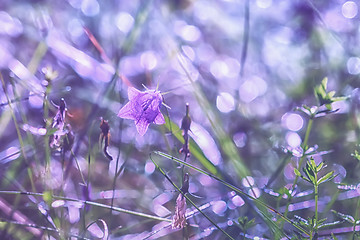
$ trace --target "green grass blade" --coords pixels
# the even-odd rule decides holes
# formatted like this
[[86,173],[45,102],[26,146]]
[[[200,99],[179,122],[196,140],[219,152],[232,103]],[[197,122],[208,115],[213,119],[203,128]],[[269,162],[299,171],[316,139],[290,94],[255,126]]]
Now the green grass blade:
[[221,147],[223,152],[231,162],[237,174],[240,178],[244,178],[250,176],[250,172],[245,164],[243,160],[240,156],[236,147],[230,136],[228,135],[223,127],[224,126],[218,114],[214,109],[207,99],[201,88],[192,78],[185,66],[182,59],[179,56],[179,63],[189,80],[193,88],[193,92],[199,105],[200,105],[211,124],[212,128]]
[[[220,174],[217,169],[215,165],[210,161],[206,157],[201,149],[195,141],[191,138],[190,137],[189,146],[191,155],[195,157],[209,172],[219,177],[220,177]],[[184,143],[184,139],[181,133],[181,130],[177,124],[176,124],[172,121],[166,116],[165,117],[166,124],[165,125],[168,130],[172,131],[172,133],[182,144]]]
[[[125,209],[123,208],[117,207],[113,207],[109,205],[96,202],[66,197],[59,196],[55,195],[50,196],[54,200],[61,200],[74,202],[78,202],[83,204],[106,209],[111,209],[114,211],[141,217],[159,221],[171,222],[171,219],[167,218],[160,217],[153,215],[143,213]],[[21,191],[0,191],[0,194],[21,195],[29,195],[33,196],[44,197],[44,193],[27,192]]]

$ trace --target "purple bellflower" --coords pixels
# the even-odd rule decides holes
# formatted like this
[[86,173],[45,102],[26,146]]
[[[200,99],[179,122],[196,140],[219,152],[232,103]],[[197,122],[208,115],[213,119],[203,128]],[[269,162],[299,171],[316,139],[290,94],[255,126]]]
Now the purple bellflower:
[[118,117],[134,120],[138,133],[142,136],[145,134],[150,124],[153,123],[160,125],[165,123],[164,117],[160,111],[160,107],[162,103],[163,99],[161,93],[155,90],[147,90],[142,92],[130,86],[128,90],[128,95],[129,101],[126,105],[121,108],[118,114]]

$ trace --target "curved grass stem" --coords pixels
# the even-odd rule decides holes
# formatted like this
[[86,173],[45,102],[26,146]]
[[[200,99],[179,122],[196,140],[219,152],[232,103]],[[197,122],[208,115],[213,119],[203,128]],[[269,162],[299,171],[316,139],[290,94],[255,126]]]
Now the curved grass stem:
[[[62,200],[66,201],[77,202],[86,205],[103,208],[106,209],[111,209],[115,211],[123,213],[150,219],[160,221],[171,222],[171,219],[167,218],[160,217],[152,215],[134,211],[118,207],[115,207],[108,205],[96,202],[78,199],[60,196],[55,195],[51,195],[52,199],[57,200]],[[45,193],[40,193],[21,191],[0,191],[0,194],[19,195],[28,195],[33,196],[44,197]]]
[[0,74],[0,78],[2,85],[3,90],[5,94],[6,98],[11,114],[15,127],[21,150],[21,152],[23,156],[25,162],[28,167],[27,171],[28,173],[29,179],[33,190],[37,189],[36,188],[33,180],[33,176],[31,168],[26,155],[24,142],[22,138],[20,130],[17,119],[16,118],[13,107],[12,106],[11,101],[8,94],[6,90],[5,82],[1,73]]

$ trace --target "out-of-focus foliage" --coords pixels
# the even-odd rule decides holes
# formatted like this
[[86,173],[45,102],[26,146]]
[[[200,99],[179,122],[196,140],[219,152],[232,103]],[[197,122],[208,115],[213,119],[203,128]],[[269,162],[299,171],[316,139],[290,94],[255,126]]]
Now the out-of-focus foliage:
[[[0,5],[0,70],[2,82],[0,93],[0,239],[63,238],[100,238],[108,234],[111,239],[170,239],[185,237],[192,239],[225,239],[222,229],[236,239],[256,236],[271,239],[280,235],[297,236],[296,219],[312,219],[314,215],[314,196],[311,186],[301,180],[293,187],[295,172],[301,159],[312,156],[316,165],[325,160],[328,172],[333,172],[336,177],[319,188],[319,216],[329,223],[353,218],[353,221],[340,221],[319,231],[319,236],[330,237],[332,232],[339,233],[338,240],[351,236],[359,218],[358,185],[359,181],[360,87],[359,1],[327,0],[243,0],[161,0],[102,1],[96,0],[32,1],[1,0]],[[151,124],[144,137],[138,134],[133,121],[119,118],[117,114],[127,101],[129,86],[139,90],[154,89],[161,91],[163,104],[160,109],[166,120],[164,125]],[[171,183],[155,166],[150,157],[158,163],[172,181],[181,187],[184,172],[189,173],[189,197],[217,226],[210,222],[188,202],[188,227],[181,230],[171,228],[171,221],[179,194]],[[152,151],[161,151],[201,168],[283,213],[293,222],[285,222],[272,211],[222,185],[216,180],[193,169],[154,155]],[[190,106],[191,126],[185,135],[181,128],[187,102]],[[314,118],[304,147],[304,142],[310,114],[314,108],[325,113],[322,118]],[[63,97],[67,110],[61,112],[64,123],[54,124]],[[106,132],[100,127],[105,121],[109,128]],[[7,193],[3,191],[21,191],[29,194]],[[178,152],[186,146],[186,154]],[[56,138],[56,148],[51,147]],[[188,146],[183,138],[188,138]]]

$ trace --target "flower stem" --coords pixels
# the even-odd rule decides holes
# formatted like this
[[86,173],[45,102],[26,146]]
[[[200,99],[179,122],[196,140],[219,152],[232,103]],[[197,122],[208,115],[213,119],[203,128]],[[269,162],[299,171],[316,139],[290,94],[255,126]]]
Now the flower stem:
[[[315,229],[315,233],[317,233],[318,227],[318,184],[316,184],[318,183],[314,184],[315,202],[315,225],[314,223]],[[315,175],[316,180],[317,182],[317,175]]]
[[[353,226],[353,230],[352,239],[354,240],[356,235],[356,226],[359,219],[359,216],[358,211],[356,211]],[[360,198],[358,198],[357,205],[356,209],[359,209],[360,207]]]
[[[298,165],[297,170],[300,170],[301,167],[305,158],[305,153],[308,148],[308,142],[310,133],[312,128],[314,115],[311,115],[309,119],[305,135],[304,140],[301,146],[303,152]],[[289,206],[292,200],[292,193],[294,190],[297,183],[299,177],[296,175],[291,189],[291,193],[288,200],[284,214],[284,215],[286,218],[289,210]],[[284,220],[281,225],[282,225],[282,228],[284,224]]]

